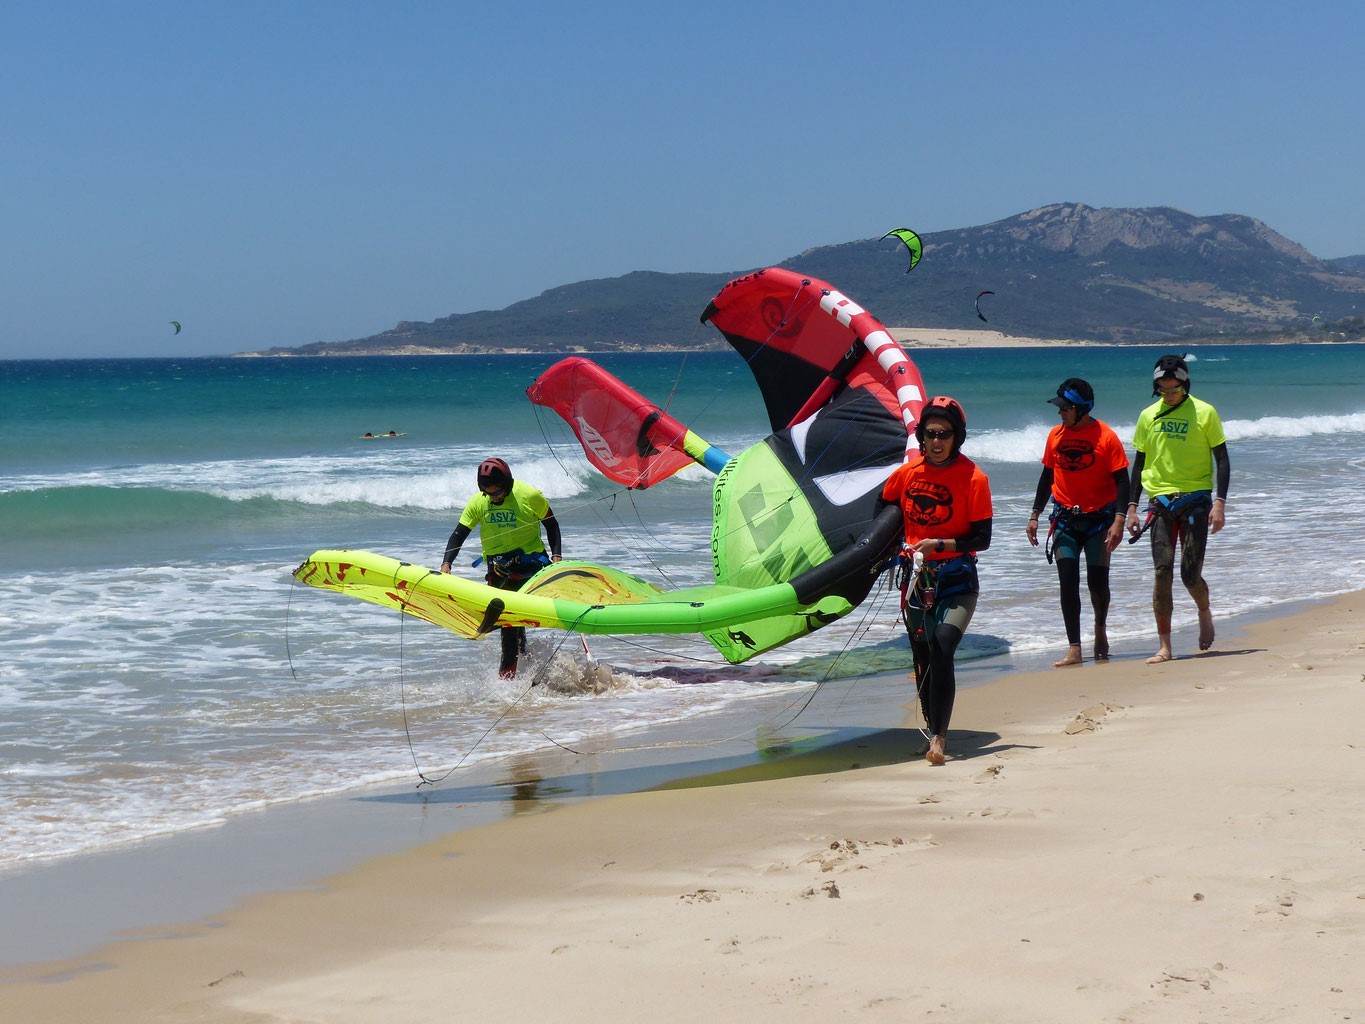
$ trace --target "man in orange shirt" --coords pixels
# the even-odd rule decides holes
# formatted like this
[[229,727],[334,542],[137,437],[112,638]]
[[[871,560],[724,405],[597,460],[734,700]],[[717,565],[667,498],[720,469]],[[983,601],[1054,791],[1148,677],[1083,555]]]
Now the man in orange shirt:
[[904,616],[909,634],[916,686],[930,739],[925,758],[932,765],[943,765],[946,759],[947,733],[955,696],[954,654],[976,610],[979,589],[975,553],[990,546],[993,516],[988,477],[959,450],[966,437],[966,418],[961,405],[952,398],[937,395],[924,405],[916,431],[922,452],[896,469],[885,484],[881,499],[902,507],[905,536],[903,551],[917,570],[907,579]]
[[1055,557],[1060,587],[1060,601],[1069,650],[1053,667],[1082,664],[1080,624],[1080,556],[1085,554],[1087,586],[1094,615],[1094,660],[1105,661],[1109,656],[1106,622],[1110,599],[1110,555],[1120,544],[1130,488],[1127,472],[1129,461],[1121,441],[1107,424],[1092,417],[1095,393],[1086,380],[1071,377],[1062,383],[1049,403],[1057,406],[1061,422],[1049,434],[1042,459],[1043,466],[1026,531],[1030,544],[1038,546],[1038,519],[1050,496],[1053,503],[1045,552],[1050,562]]

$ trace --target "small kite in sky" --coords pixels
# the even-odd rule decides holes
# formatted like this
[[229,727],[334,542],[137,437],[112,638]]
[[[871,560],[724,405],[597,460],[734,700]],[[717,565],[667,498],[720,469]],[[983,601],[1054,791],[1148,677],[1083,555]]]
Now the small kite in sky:
[[920,237],[912,230],[904,228],[897,228],[889,231],[882,237],[883,239],[894,236],[900,239],[906,246],[909,251],[910,262],[906,272],[907,274],[916,267],[922,256],[923,248]]
[[981,310],[980,304],[980,300],[983,296],[994,295],[995,293],[989,290],[983,290],[976,296],[975,305],[977,315],[980,320],[984,322],[988,322]]
[[180,322],[174,320],[168,321],[174,328],[174,334],[177,335],[181,332],[181,326]]

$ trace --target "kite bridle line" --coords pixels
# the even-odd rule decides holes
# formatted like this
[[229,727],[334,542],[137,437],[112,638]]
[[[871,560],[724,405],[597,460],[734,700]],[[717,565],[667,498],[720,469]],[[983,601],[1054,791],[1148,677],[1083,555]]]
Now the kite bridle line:
[[[400,597],[400,606],[397,610],[400,616],[399,657],[399,678],[400,700],[405,736],[411,758],[419,780],[417,788],[428,785],[434,786],[444,781],[463,766],[466,761],[492,732],[520,705],[540,679],[539,673],[534,674],[530,683],[478,736],[470,747],[460,756],[456,762],[438,775],[432,777],[421,769],[415,750],[408,717],[403,667],[404,637],[404,622],[408,614],[407,609],[412,602],[405,597]],[[429,570],[410,585],[409,592],[415,594],[419,586],[429,575],[441,575],[433,570]],[[395,593],[399,593],[398,580],[395,572]],[[400,563],[399,569],[412,563]]]
[[923,583],[924,558],[922,552],[916,551],[912,559],[906,590],[902,598],[901,616],[910,637],[912,658],[911,675],[915,686],[917,699],[916,704],[924,723],[918,730],[926,741],[932,741],[923,709],[923,699],[924,687],[928,684],[932,670],[932,661],[927,655],[921,675],[914,661],[913,625],[910,617],[909,594],[916,591],[920,599],[921,620],[926,627],[925,646],[932,646],[933,627],[940,625],[943,605],[937,602],[929,610],[923,607],[924,590]]
[[[291,572],[289,591],[287,599],[284,620],[284,636],[287,662],[289,666],[291,677],[301,689],[304,685],[298,676],[292,653],[292,646],[290,638],[292,599],[295,590],[300,584]],[[345,724],[324,708],[316,711],[322,719],[342,728]]]

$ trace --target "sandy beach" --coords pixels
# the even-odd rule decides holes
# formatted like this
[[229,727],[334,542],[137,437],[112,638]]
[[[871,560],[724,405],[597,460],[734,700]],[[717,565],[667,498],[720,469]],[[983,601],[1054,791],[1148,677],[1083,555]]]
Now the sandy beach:
[[889,327],[888,332],[898,343],[918,349],[976,349],[1044,347],[1075,347],[1099,344],[1095,342],[1067,339],[1051,339],[1015,336],[994,330],[899,327]]
[[1355,594],[1225,635],[1203,656],[1178,634],[1178,660],[1149,668],[1140,652],[1119,652],[1113,663],[1011,675],[959,694],[946,767],[932,768],[913,755],[915,717],[774,768],[760,763],[646,792],[557,805],[452,834],[304,888],[257,895],[235,910],[146,939],[115,943],[86,958],[11,972],[0,989],[8,1020],[390,1023],[435,1020],[911,1020],[967,1022],[1325,1022],[1365,1017],[1365,750],[1359,725],[1365,704],[1365,595]]

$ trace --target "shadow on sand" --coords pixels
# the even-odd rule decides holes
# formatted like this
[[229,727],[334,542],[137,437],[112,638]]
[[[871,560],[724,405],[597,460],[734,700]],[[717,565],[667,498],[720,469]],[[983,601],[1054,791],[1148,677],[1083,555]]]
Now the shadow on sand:
[[[665,750],[619,752],[588,756],[604,764],[599,768],[576,772],[556,772],[536,756],[520,756],[503,765],[496,781],[366,796],[357,799],[384,803],[439,804],[509,803],[513,814],[546,809],[545,803],[647,791],[708,787],[853,771],[865,768],[921,761],[925,738],[919,730],[910,728],[876,729],[844,727],[766,741],[726,755],[690,760],[664,760]],[[974,731],[949,731],[949,747],[953,760],[970,759],[1002,750],[1000,734]],[[653,753],[653,760],[638,756]]]

